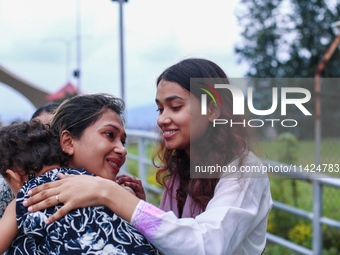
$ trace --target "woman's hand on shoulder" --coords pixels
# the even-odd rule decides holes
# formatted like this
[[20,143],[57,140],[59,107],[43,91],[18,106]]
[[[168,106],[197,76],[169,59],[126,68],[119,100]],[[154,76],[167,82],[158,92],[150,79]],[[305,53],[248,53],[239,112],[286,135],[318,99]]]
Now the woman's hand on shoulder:
[[[58,176],[60,180],[55,181],[43,184],[30,190],[27,194],[31,197],[24,201],[23,205],[27,207],[29,212],[33,212],[45,209],[60,204],[64,204],[58,211],[46,220],[46,224],[49,224],[62,217],[72,210],[79,208],[85,208],[85,207],[105,205],[105,199],[101,199],[103,191],[106,183],[104,178],[85,175],[64,175],[59,172]],[[113,183],[115,182],[109,181]]]
[[116,179],[116,181],[119,185],[123,185],[132,189],[136,196],[137,197],[145,201],[146,199],[146,195],[141,181],[136,178],[132,176],[126,175],[118,175]]

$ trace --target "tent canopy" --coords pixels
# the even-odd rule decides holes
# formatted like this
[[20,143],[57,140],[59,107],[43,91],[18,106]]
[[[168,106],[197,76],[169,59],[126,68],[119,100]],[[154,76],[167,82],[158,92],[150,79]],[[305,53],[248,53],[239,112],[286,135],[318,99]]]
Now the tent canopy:
[[77,89],[72,83],[68,82],[67,84],[58,91],[54,93],[47,95],[45,98],[46,101],[58,101],[65,98],[69,96],[76,95],[78,91]]

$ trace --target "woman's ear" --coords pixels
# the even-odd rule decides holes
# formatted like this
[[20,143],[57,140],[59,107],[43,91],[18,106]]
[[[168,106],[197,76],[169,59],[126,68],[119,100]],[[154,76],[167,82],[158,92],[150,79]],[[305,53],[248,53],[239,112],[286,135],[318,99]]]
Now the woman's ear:
[[220,117],[221,113],[221,108],[216,105],[215,105],[214,101],[211,101],[208,105],[208,109],[207,109],[208,111],[209,121],[212,122],[215,120],[213,119],[218,119]]
[[72,136],[70,135],[69,131],[65,130],[61,132],[60,139],[60,144],[62,149],[64,153],[70,155],[71,157],[74,153],[74,140]]

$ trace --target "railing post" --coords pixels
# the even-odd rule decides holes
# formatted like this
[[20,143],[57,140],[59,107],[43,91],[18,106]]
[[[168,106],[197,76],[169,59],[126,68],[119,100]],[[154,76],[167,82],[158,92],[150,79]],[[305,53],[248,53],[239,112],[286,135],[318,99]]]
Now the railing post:
[[[127,168],[128,164],[128,157],[126,157],[126,159],[125,163],[121,166],[119,174],[128,174]],[[125,147],[127,151],[127,147],[129,143],[129,139],[127,136],[126,143]]]
[[321,255],[322,253],[322,245],[323,247],[322,240],[322,226],[320,220],[322,216],[322,186],[319,182],[314,180],[313,183],[313,243],[312,243],[314,255]]
[[[139,138],[138,141],[138,167],[139,177],[142,182],[142,183],[144,187],[147,183],[147,168],[144,162],[144,161],[146,157],[146,143],[144,138]],[[147,192],[145,192],[146,194],[146,200],[147,198]]]

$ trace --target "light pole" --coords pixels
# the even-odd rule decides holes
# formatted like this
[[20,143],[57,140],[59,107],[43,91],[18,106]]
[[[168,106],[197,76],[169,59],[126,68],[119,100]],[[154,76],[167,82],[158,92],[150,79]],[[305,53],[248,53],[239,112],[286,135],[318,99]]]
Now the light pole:
[[121,99],[123,99],[125,103],[126,102],[125,93],[125,77],[124,58],[124,43],[123,24],[123,2],[127,2],[127,0],[113,0],[111,1],[118,2],[119,2],[119,33],[120,43],[119,47],[120,57],[120,79],[121,95]]
[[[327,62],[331,57],[338,46],[340,42],[340,21],[331,24],[333,29],[339,29],[334,33],[338,33],[326,51],[323,57],[319,63],[315,71],[315,96],[316,94],[315,103],[315,144],[316,162],[316,166],[319,166],[321,163],[321,138],[322,134],[321,127],[321,83],[320,79],[322,70],[323,70]],[[322,254],[322,228],[321,224],[319,220],[322,216],[322,207],[321,209],[317,203],[313,207],[314,218],[313,227],[313,250],[314,254]],[[322,198],[322,188],[320,183],[313,181],[313,191],[314,201]]]
[[77,17],[76,26],[76,40],[77,64],[77,68],[74,73],[74,76],[78,79],[77,90],[77,94],[80,95],[81,85],[81,74],[82,76],[81,69],[81,5],[80,7],[81,0],[77,0],[76,17]]
[[324,69],[325,65],[327,62],[331,57],[338,46],[340,42],[340,21],[338,21],[334,23],[333,22],[332,27],[337,34],[331,44],[326,51],[323,57],[319,63],[315,71],[315,92],[316,96],[315,101],[315,131],[316,145],[320,145],[320,146],[316,146],[316,164],[319,165],[320,163],[320,159],[321,133],[321,100],[320,96],[321,90],[321,83],[320,79],[322,70]]

